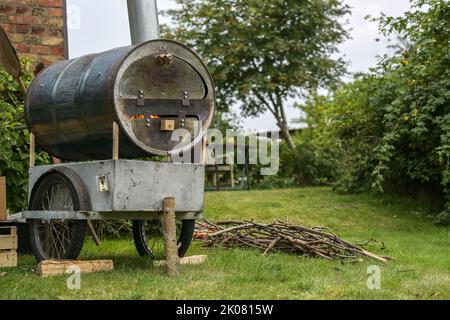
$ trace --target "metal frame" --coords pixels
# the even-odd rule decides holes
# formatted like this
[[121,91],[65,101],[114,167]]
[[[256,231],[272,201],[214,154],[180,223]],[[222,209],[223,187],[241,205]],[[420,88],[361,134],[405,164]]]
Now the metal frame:
[[[162,212],[113,212],[107,213],[88,211],[25,211],[21,213],[23,219],[39,219],[44,221],[57,220],[84,220],[91,221],[108,220],[112,221],[117,220],[158,220]],[[190,212],[188,213],[176,213],[177,218],[181,220],[188,220],[203,219],[203,212]]]
[[[156,210],[149,205],[149,209],[144,211],[113,210],[107,211],[49,211],[27,210],[15,215],[14,219],[39,219],[44,221],[57,220],[84,220],[88,221],[111,220],[158,220],[163,210]],[[35,160],[35,148],[34,135],[30,135],[30,176],[33,172],[36,176],[30,181],[30,194],[33,187],[43,175],[51,171],[54,166],[55,169],[61,166],[77,166],[77,164],[58,164],[47,166],[41,166],[35,167],[34,158]],[[114,121],[112,133],[113,137],[112,160],[116,161],[120,159],[119,154],[119,132],[118,124]],[[203,219],[203,211],[189,212],[178,210],[175,214],[179,220]],[[205,165],[206,161],[206,155],[207,141],[205,136],[201,145],[200,165]],[[87,164],[94,165],[95,161],[85,163]],[[161,203],[165,200],[161,197]],[[169,181],[168,184],[173,183],[173,181]],[[89,187],[92,193],[91,184]],[[103,163],[108,161],[100,161]],[[82,162],[79,166],[83,166]],[[183,165],[181,164],[173,164],[176,165]],[[182,204],[182,201],[177,202]]]

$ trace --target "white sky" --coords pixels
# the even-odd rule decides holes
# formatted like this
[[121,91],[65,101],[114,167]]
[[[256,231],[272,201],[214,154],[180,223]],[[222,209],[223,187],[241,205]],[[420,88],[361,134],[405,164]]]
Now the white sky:
[[[116,47],[131,44],[130,39],[126,0],[67,0],[68,10],[69,45],[69,55],[71,59],[88,53],[104,51]],[[365,71],[376,64],[376,56],[387,52],[387,43],[384,38],[379,43],[374,40],[380,37],[376,24],[367,21],[363,18],[369,14],[374,15],[383,12],[388,15],[398,16],[409,9],[409,0],[343,0],[352,7],[352,15],[348,17],[347,29],[351,29],[351,39],[340,46],[340,51],[350,63],[349,68],[350,72]],[[245,130],[269,130],[276,129],[276,125],[272,115],[267,114],[254,119],[246,119],[241,122]],[[158,9],[163,10],[177,7],[173,0],[158,0]],[[291,106],[288,106],[287,114],[289,118],[294,119],[300,117],[300,112]],[[170,19],[166,17],[160,17],[160,23],[170,23]],[[287,104],[292,106],[292,101]]]

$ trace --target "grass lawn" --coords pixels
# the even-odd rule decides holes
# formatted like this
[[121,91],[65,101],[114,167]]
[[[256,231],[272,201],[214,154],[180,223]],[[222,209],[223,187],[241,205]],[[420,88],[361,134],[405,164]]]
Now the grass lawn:
[[[114,259],[115,272],[81,275],[81,290],[67,290],[65,276],[50,278],[39,278],[34,272],[36,265],[32,256],[20,256],[18,268],[0,270],[8,274],[0,276],[0,299],[450,299],[450,229],[433,225],[427,220],[428,211],[425,207],[413,201],[364,195],[337,195],[327,188],[307,188],[286,190],[227,192],[211,192],[206,194],[205,216],[211,220],[234,219],[252,219],[269,222],[276,218],[288,218],[290,222],[310,226],[327,226],[343,238],[354,242],[375,239],[380,243],[369,246],[369,250],[397,259],[389,265],[381,265],[381,290],[369,290],[366,285],[368,267],[376,263],[372,261],[345,263],[278,254],[263,257],[258,251],[203,249],[199,243],[194,243],[188,254],[208,254],[208,262],[198,266],[184,266],[180,276],[173,279],[166,278],[162,269],[153,268],[148,259],[138,257],[131,239],[105,241],[98,249],[89,238],[85,244],[81,259]],[[381,241],[386,245],[383,251]]]

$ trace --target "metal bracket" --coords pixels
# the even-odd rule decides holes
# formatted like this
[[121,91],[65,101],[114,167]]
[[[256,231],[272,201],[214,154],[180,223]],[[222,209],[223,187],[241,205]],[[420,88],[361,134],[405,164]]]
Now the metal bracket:
[[184,111],[179,111],[178,115],[179,125],[180,128],[184,128],[186,123],[185,124],[186,120],[186,112]]
[[184,106],[188,106],[190,105],[189,96],[189,95],[188,91],[184,91],[183,93],[182,104]]
[[145,106],[145,99],[144,92],[143,90],[139,90],[138,93],[137,106]]

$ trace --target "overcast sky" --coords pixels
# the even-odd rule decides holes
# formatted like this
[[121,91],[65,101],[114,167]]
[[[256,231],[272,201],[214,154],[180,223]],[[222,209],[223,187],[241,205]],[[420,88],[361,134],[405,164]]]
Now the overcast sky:
[[[126,0],[67,0],[68,6],[69,54],[71,59],[88,53],[104,51],[116,47],[131,44],[130,38],[127,11]],[[349,22],[346,28],[351,29],[352,39],[340,46],[340,51],[349,62],[349,72],[366,71],[376,64],[376,56],[387,52],[387,43],[385,39],[378,42],[374,40],[379,37],[377,24],[366,21],[364,17],[368,15],[376,15],[383,11],[386,15],[398,16],[409,9],[409,0],[345,0],[352,8],[352,15],[348,17]],[[268,114],[258,118],[244,120],[242,124],[246,130],[270,130],[276,128],[274,117]],[[160,10],[164,10],[177,7],[173,0],[158,0],[158,6]],[[299,111],[290,106],[287,113],[291,119],[300,117]],[[166,17],[160,17],[161,23],[170,23],[170,19]]]

